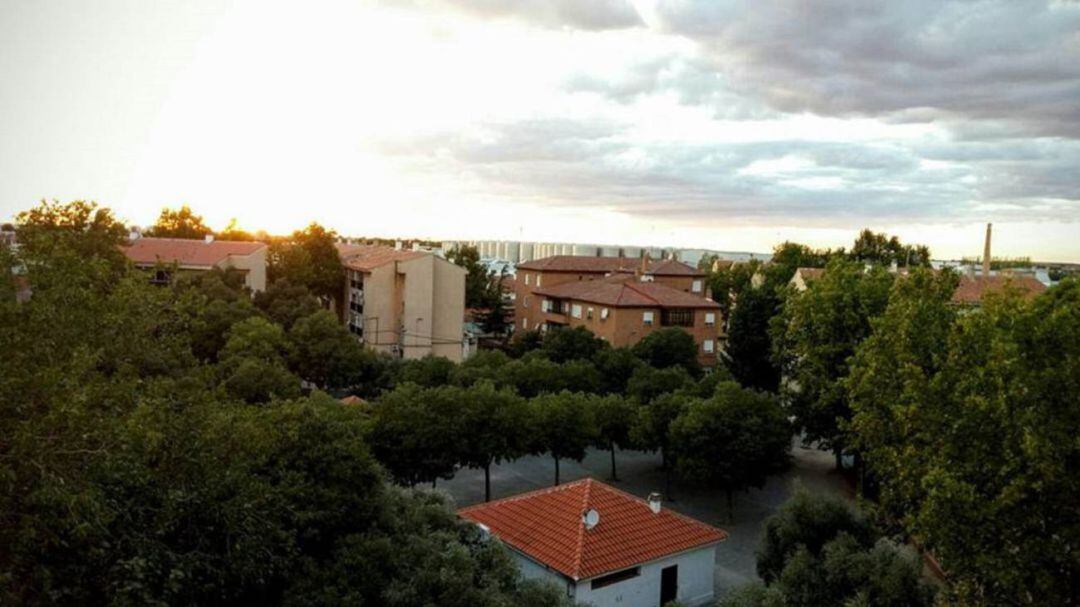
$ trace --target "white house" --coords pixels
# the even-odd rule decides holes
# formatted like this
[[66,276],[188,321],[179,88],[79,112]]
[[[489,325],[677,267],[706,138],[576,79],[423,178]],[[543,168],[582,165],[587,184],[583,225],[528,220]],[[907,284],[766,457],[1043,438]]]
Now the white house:
[[703,605],[711,602],[714,595],[715,549],[728,536],[724,531],[664,508],[657,493],[644,500],[592,479],[583,480],[465,508],[457,514],[477,524],[504,542],[517,558],[521,571],[526,577],[552,580],[566,589],[567,595],[577,601],[599,607],[657,607],[676,600],[687,606]]

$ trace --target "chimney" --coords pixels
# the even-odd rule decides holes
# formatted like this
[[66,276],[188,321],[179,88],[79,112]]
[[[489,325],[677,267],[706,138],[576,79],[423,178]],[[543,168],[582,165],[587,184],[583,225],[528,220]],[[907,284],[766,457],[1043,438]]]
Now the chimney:
[[412,245],[411,250],[415,252],[420,250],[420,243],[415,241]]
[[662,508],[662,501],[661,496],[658,492],[653,492],[648,495],[647,500],[648,505],[651,511],[655,514],[659,514]]
[[400,240],[396,240],[394,245],[394,249],[398,251],[402,250],[402,243]]
[[648,251],[645,251],[642,256],[641,261],[641,266],[637,274],[641,276],[645,275],[648,271],[648,267],[650,258]]
[[986,230],[985,243],[984,247],[982,272],[984,277],[988,277],[990,275],[991,265],[991,236],[992,224],[988,222]]
[[214,240],[214,235],[212,234],[206,234],[204,237],[204,242],[207,244],[212,243]]

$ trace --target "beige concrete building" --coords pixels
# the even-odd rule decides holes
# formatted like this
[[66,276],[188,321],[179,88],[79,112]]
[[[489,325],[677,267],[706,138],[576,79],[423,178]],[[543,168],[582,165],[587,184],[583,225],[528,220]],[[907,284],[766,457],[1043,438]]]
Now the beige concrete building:
[[243,273],[245,285],[254,292],[260,292],[266,289],[267,274],[266,269],[268,246],[260,242],[214,240],[213,236],[208,236],[204,239],[185,239],[140,237],[133,240],[124,249],[125,254],[137,267],[155,272],[151,282],[171,283],[173,270],[198,272],[218,269]]
[[384,352],[410,359],[431,355],[442,356],[459,363],[464,357],[464,333],[465,269],[427,252],[399,250],[387,247],[339,244],[338,249],[346,269],[345,294],[340,312],[349,330],[366,345]]

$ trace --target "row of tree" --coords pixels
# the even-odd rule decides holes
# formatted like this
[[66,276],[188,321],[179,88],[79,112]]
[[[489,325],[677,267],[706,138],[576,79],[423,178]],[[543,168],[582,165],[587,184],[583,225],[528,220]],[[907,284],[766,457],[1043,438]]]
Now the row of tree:
[[1075,547],[1080,540],[1080,515],[1066,504],[1080,503],[1080,480],[1068,472],[1080,458],[1080,393],[1077,383],[1080,372],[1080,282],[1066,279],[1035,299],[1013,290],[985,298],[978,309],[958,308],[951,302],[959,277],[918,267],[904,274],[890,273],[885,266],[834,256],[824,264],[824,273],[800,293],[785,286],[796,266],[809,265],[805,247],[785,244],[774,258],[784,266],[755,269],[765,280],[755,288],[748,279],[726,269],[724,279],[737,286],[729,329],[729,366],[740,383],[776,391],[804,439],[855,458],[862,495],[877,502],[883,522],[933,553],[949,575],[951,597],[972,604],[1069,604],[1078,597],[1072,580],[1080,577]]

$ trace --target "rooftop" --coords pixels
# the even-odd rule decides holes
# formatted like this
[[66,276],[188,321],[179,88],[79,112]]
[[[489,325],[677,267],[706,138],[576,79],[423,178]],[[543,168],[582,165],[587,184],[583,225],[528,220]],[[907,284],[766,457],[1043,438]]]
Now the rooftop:
[[962,275],[958,286],[952,297],[952,302],[960,304],[979,304],[986,294],[1002,292],[1007,288],[1014,288],[1020,291],[1026,299],[1032,299],[1047,289],[1045,285],[1034,277],[1029,275],[1018,275],[1014,276],[1002,275],[970,277]]
[[[646,501],[589,478],[462,509],[458,513],[462,518],[484,525],[509,546],[575,580],[587,579],[652,561],[666,556],[717,543],[728,538],[724,531],[664,508],[655,514]],[[586,527],[582,515],[590,509],[599,513],[599,522],[591,529]]]
[[337,243],[336,245],[343,264],[350,269],[362,272],[368,272],[387,263],[398,261],[406,261],[422,257],[428,253],[420,251],[401,250],[385,246],[365,245],[356,245]]
[[[604,273],[620,271],[627,271],[632,272],[641,267],[641,260],[637,258],[582,256],[558,255],[526,262],[518,265],[518,269],[538,271],[596,273]],[[704,273],[689,265],[679,261],[668,259],[649,262],[645,273],[660,276],[704,276]]]
[[267,247],[263,242],[233,241],[163,238],[141,237],[131,242],[124,250],[127,257],[136,264],[176,263],[182,266],[213,267],[232,256],[247,256]]
[[633,275],[623,273],[611,275],[602,280],[596,280],[564,283],[559,285],[536,289],[534,293],[552,298],[578,300],[615,307],[705,308],[720,308],[718,303],[702,296],[682,291],[660,283],[636,281]]

